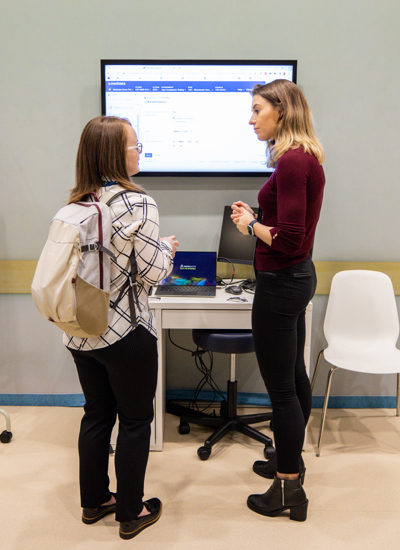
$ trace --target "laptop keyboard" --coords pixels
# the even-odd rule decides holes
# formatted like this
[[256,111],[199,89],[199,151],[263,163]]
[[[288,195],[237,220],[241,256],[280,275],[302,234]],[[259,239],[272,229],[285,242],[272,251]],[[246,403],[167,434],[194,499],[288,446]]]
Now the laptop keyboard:
[[194,295],[199,296],[204,295],[208,295],[213,292],[212,287],[206,287],[208,286],[200,287],[201,286],[196,287],[186,286],[183,285],[178,287],[176,286],[157,286],[157,294],[176,295],[177,293],[187,295]]

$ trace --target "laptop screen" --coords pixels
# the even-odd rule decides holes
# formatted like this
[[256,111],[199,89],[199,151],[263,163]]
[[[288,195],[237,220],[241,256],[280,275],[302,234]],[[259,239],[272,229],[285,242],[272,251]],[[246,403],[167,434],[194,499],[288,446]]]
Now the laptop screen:
[[177,251],[174,258],[174,265],[171,274],[159,283],[159,285],[188,286],[216,286],[216,252],[183,252]]

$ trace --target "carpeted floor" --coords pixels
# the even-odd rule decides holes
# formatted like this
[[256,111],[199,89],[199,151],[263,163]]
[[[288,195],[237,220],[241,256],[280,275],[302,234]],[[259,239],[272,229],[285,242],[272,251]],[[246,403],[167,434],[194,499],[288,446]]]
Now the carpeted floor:
[[[178,435],[177,430],[178,418],[166,414],[166,432],[163,452],[150,452],[145,498],[159,497],[165,506],[160,521],[130,541],[122,541],[118,535],[118,525],[111,515],[89,527],[81,522],[81,510],[79,506],[77,439],[82,410],[78,408],[32,407],[6,407],[11,417],[13,438],[9,444],[0,444],[0,547],[6,550],[96,550],[125,548],[187,550],[338,550],[398,548],[400,536],[400,420],[393,410],[370,409],[366,410],[329,410],[321,456],[315,457],[315,446],[319,428],[320,410],[313,411],[303,458],[307,468],[305,489],[310,502],[307,522],[303,523],[290,521],[287,515],[269,519],[254,513],[246,507],[247,496],[252,493],[265,492],[270,483],[252,472],[252,462],[262,458],[262,445],[236,433],[219,442],[208,461],[201,462],[195,452],[204,440],[205,428],[193,426],[189,435]],[[110,463],[111,490],[116,488],[112,457]],[[266,424],[260,428],[271,434]],[[4,429],[0,416],[0,432]]]

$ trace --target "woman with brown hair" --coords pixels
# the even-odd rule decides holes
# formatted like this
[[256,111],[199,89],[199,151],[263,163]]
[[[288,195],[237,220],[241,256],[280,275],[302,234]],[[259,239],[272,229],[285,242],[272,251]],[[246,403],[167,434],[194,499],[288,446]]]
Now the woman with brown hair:
[[324,151],[314,132],[310,110],[302,91],[293,83],[286,80],[277,80],[265,85],[256,85],[253,91],[251,124],[259,140],[266,142],[269,155],[268,165],[276,169],[259,192],[258,199],[263,218],[257,219],[250,207],[241,201],[232,204],[232,219],[242,234],[255,236],[257,240],[255,259],[256,285],[252,314],[252,326],[256,356],[272,405],[274,434],[276,453],[269,461],[255,461],[252,469],[260,476],[274,480],[272,485],[265,494],[249,495],[248,505],[253,511],[268,516],[274,516],[289,508],[291,520],[306,521],[308,502],[303,487],[305,468],[301,455],[306,426],[310,415],[312,402],[311,388],[304,361],[305,331],[305,310],[315,291],[316,276],[311,254],[315,233],[321,210],[325,180],[323,168]]
[[[132,538],[159,519],[161,512],[161,502],[155,497],[143,503],[145,473],[149,454],[150,434],[158,368],[156,330],[148,302],[148,295],[152,285],[166,277],[172,269],[174,254],[179,244],[174,235],[160,240],[158,211],[156,203],[142,188],[131,182],[130,177],[139,172],[139,158],[142,148],[131,125],[127,120],[115,117],[97,117],[89,122],[84,129],[79,144],[76,165],[76,184],[70,195],[69,203],[84,200],[95,200],[92,193],[100,197],[106,192],[115,193],[126,191],[111,203],[112,228],[111,249],[116,258],[111,262],[110,304],[107,330],[98,337],[82,338],[63,334],[63,341],[74,358],[85,399],[84,413],[79,435],[80,483],[82,522],[92,524],[108,514],[116,513],[116,520],[120,522],[120,536],[125,539]],[[128,287],[116,307],[112,307],[130,273],[130,256],[133,248],[137,267],[137,327],[131,325]],[[117,485],[116,494],[109,492],[108,466],[110,438],[118,414],[119,428],[115,458]]]

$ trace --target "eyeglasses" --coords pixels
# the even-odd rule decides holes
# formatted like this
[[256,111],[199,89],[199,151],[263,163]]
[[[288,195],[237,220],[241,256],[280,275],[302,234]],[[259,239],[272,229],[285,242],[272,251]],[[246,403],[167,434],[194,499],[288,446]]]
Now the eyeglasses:
[[127,147],[127,150],[131,150],[136,149],[140,155],[141,151],[142,153],[143,147],[142,143],[139,143],[138,141],[137,145],[133,146]]

